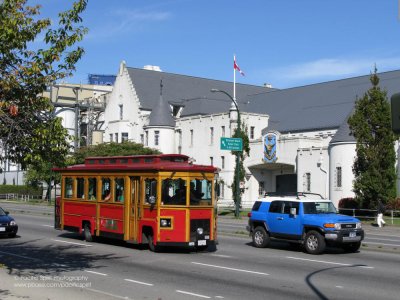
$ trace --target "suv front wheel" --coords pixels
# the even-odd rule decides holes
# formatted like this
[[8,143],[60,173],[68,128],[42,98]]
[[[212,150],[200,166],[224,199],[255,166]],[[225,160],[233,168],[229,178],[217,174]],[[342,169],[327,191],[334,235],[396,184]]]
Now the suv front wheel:
[[253,245],[258,248],[262,248],[266,247],[269,243],[270,239],[269,236],[264,227],[260,226],[259,226],[254,229],[252,236],[253,241]]
[[306,252],[310,254],[318,254],[322,253],[325,249],[326,245],[324,237],[318,232],[313,230],[310,230],[306,235],[304,245]]

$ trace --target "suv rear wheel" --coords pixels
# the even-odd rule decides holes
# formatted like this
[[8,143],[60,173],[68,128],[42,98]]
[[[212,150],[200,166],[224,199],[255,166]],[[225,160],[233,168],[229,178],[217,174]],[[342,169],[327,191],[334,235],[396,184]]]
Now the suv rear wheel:
[[260,226],[259,226],[254,229],[252,236],[253,241],[253,245],[258,248],[262,248],[266,247],[269,243],[270,239],[269,236],[264,227]]
[[318,254],[322,253],[325,249],[326,245],[324,237],[318,232],[313,230],[310,230],[306,235],[304,245],[306,252],[310,254]]

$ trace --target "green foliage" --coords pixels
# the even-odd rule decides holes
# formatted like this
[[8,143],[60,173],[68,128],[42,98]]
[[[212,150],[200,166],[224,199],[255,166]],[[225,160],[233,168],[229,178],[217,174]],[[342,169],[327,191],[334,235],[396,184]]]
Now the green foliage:
[[[73,47],[77,42],[81,41],[87,29],[76,25],[82,21],[80,15],[86,8],[87,0],[79,0],[74,3],[72,9],[59,14],[58,26],[54,26],[49,19],[40,19],[40,6],[27,6],[27,0],[5,0],[0,7],[0,144],[1,153],[0,162],[6,159],[20,164],[24,170],[28,165],[40,167],[43,161],[59,166],[65,165],[65,157],[69,151],[69,142],[67,138],[67,132],[61,124],[61,120],[55,117],[54,110],[49,99],[39,95],[54,82],[71,75],[75,69],[75,65],[84,53],[81,47]],[[36,50],[30,49],[34,40],[44,34],[45,48]]]
[[[239,152],[240,157],[239,172],[239,182],[244,181],[245,175],[245,170],[243,162],[245,158],[250,156],[250,147],[248,133],[247,135],[248,130],[247,125],[241,122],[241,126],[240,131],[236,128],[232,137],[235,138],[242,138],[243,144],[243,151]],[[237,187],[237,173],[236,169],[237,167],[235,163],[234,178],[232,185],[231,184],[233,198],[236,200],[235,197],[236,193],[236,189],[241,187]],[[238,151],[232,151],[231,153],[235,155],[238,153]],[[237,203],[234,204],[237,205]]]
[[385,203],[396,197],[396,179],[395,162],[396,158],[394,146],[395,138],[391,128],[391,120],[390,105],[387,98],[387,93],[379,88],[379,79],[376,68],[370,79],[372,86],[361,99],[357,99],[354,112],[349,119],[348,122],[351,132],[357,141],[356,150],[357,155],[353,167],[353,172],[355,176],[354,187],[353,187],[357,200],[362,208],[376,208],[378,199]]
[[11,193],[15,194],[34,195],[42,196],[42,189],[38,187],[26,186],[6,185],[0,185],[0,194],[6,194]]
[[84,159],[87,157],[120,156],[137,155],[157,154],[161,154],[158,150],[145,147],[141,144],[126,141],[121,143],[105,143],[97,145],[87,147],[83,147],[78,150],[71,158],[68,162],[69,165],[76,164],[80,164],[84,163]]

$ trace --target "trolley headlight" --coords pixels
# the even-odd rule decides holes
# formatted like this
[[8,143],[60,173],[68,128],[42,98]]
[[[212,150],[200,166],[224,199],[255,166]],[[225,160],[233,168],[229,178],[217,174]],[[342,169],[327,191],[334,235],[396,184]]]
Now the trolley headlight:
[[203,235],[204,231],[203,228],[199,227],[198,229],[197,227],[197,234],[199,235]]
[[160,219],[160,227],[166,228],[171,227],[171,219],[162,218],[164,219]]

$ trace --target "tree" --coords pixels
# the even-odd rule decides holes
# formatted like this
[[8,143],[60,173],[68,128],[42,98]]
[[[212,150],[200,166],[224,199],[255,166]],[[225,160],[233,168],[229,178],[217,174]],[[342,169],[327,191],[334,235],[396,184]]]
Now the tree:
[[390,105],[387,96],[387,92],[380,89],[379,84],[379,79],[376,68],[374,72],[370,77],[372,86],[361,99],[356,99],[355,109],[348,121],[351,133],[356,138],[356,158],[353,167],[353,172],[355,176],[354,185],[353,189],[356,195],[356,199],[362,208],[376,208],[378,199],[385,203],[396,197],[396,181],[395,162],[396,158],[394,146],[395,142],[395,137],[391,128],[391,120]]
[[[75,69],[75,65],[85,51],[80,47],[73,47],[77,42],[81,41],[88,29],[76,25],[82,22],[80,15],[86,8],[87,0],[79,0],[73,3],[73,7],[69,10],[59,13],[58,28],[52,25],[50,19],[40,19],[40,6],[27,6],[27,0],[5,0],[0,6],[0,163],[6,159],[19,164],[24,170],[28,166],[39,167],[46,163],[59,166],[65,164],[65,158],[69,151],[69,142],[67,138],[67,132],[63,127],[60,119],[55,117],[50,100],[40,95],[49,86],[58,80],[71,75]],[[30,49],[34,40],[44,33],[45,48],[36,50]]]
[[[86,157],[120,156],[155,154],[161,154],[158,150],[144,147],[143,145],[131,142],[124,142],[122,143],[105,143],[81,148],[66,159],[65,163],[66,165],[83,164]],[[50,183],[54,180],[54,185],[58,184],[61,178],[58,173],[50,172],[52,166],[50,162],[43,162],[34,168],[28,168],[25,179],[29,185],[36,186],[41,182],[46,181],[44,182]]]
[[[245,158],[246,157],[250,156],[250,150],[249,139],[247,133],[248,130],[246,124],[242,123],[241,122],[240,131],[236,128],[232,137],[235,138],[241,138],[243,143],[243,151],[240,152],[239,177],[239,182],[244,181],[245,175],[245,170],[243,162]],[[235,166],[234,173],[234,177],[232,185],[231,184],[233,198],[235,199],[236,192],[239,187],[237,185],[237,172],[236,170],[237,166]],[[237,151],[232,151],[232,155],[236,155]],[[235,203],[235,206],[241,205],[241,203]]]
[[73,154],[69,164],[83,164],[86,157],[92,157],[115,156],[121,156],[140,155],[157,154],[161,154],[161,152],[155,149],[147,148],[141,144],[132,142],[125,141],[121,143],[115,143],[113,142],[109,143],[105,143],[81,148]]

